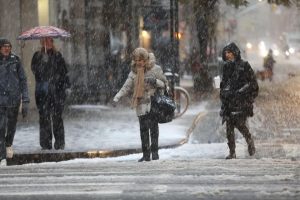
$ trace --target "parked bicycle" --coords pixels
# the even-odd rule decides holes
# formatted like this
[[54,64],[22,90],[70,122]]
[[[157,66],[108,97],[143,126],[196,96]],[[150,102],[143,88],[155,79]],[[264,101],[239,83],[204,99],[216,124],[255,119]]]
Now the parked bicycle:
[[171,71],[167,71],[164,73],[169,82],[169,83],[171,94],[176,104],[175,117],[173,118],[177,118],[183,115],[187,110],[189,106],[190,102],[190,96],[187,90],[182,87],[176,85],[179,81],[179,75],[176,73],[173,74]]

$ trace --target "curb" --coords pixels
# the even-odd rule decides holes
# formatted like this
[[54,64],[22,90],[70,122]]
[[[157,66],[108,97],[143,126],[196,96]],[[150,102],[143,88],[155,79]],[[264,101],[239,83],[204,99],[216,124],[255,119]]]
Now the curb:
[[[75,159],[76,158],[99,158],[116,157],[128,155],[132,154],[143,153],[140,147],[135,149],[131,149],[109,150],[96,150],[84,152],[68,152],[48,153],[44,153],[22,154],[14,154],[13,158],[7,160],[7,165],[11,166],[12,165],[18,165],[34,163],[51,162],[57,162]],[[159,149],[166,149],[175,148],[187,143],[195,128],[197,123],[208,113],[204,112],[200,112],[195,118],[192,123],[191,127],[187,130],[186,137],[175,144],[160,146]]]

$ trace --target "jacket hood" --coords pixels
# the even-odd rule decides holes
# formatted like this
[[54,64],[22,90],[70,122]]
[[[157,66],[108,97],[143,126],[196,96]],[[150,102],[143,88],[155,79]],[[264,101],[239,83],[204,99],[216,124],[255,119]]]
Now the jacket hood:
[[222,53],[222,57],[223,61],[226,61],[225,51],[229,51],[233,53],[235,58],[235,60],[239,60],[241,59],[240,50],[236,44],[232,42],[233,43],[230,43],[224,47]]

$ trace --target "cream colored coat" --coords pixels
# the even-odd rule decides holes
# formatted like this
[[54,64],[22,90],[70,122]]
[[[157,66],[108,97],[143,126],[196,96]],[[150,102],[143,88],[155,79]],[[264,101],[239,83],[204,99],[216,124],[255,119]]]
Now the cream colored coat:
[[[137,107],[136,108],[136,112],[137,116],[141,116],[146,114],[150,112],[151,106],[151,96],[153,96],[157,88],[158,89],[164,89],[167,84],[167,80],[160,66],[153,64],[149,69],[145,71],[145,79],[148,78],[155,78],[156,82],[155,86],[151,86],[150,84],[145,83],[144,90],[144,94],[142,98],[138,103]],[[134,69],[129,73],[127,80],[126,81],[120,90],[115,96],[113,100],[117,103],[119,101],[121,97],[126,96],[130,93],[133,93],[135,81],[137,75]]]

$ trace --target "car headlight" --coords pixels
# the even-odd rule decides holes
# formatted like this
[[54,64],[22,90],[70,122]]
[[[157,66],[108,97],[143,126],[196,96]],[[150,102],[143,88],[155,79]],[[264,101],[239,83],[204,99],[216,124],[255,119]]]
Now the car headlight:
[[293,48],[289,48],[288,52],[292,54],[296,53],[295,52],[295,49]]
[[246,45],[247,49],[252,49],[252,45],[249,41]]

